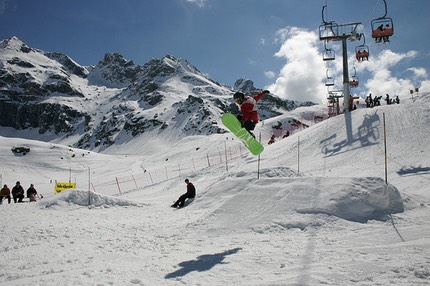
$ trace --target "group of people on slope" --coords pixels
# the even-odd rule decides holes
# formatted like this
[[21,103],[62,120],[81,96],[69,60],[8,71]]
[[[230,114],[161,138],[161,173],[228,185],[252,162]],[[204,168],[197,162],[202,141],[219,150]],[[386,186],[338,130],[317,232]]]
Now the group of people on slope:
[[[366,107],[371,108],[369,107],[380,106],[381,104],[381,102],[382,96],[374,96],[373,98],[371,93],[365,98]],[[393,99],[387,94],[386,93],[385,101],[386,101],[388,105],[396,103],[399,104],[400,102],[400,100],[398,96],[397,96]]]
[[[2,204],[3,200],[3,199],[7,199],[9,204],[10,204],[13,197],[14,203],[19,203],[23,202],[25,191],[24,193],[24,189],[21,184],[20,181],[17,181],[15,186],[13,187],[11,191],[7,185],[8,184],[4,184],[3,188],[0,191],[0,204]],[[27,190],[27,199],[28,197],[30,202],[35,202],[37,197],[38,197],[38,194],[34,186],[34,184],[30,184],[30,186]],[[12,193],[12,198],[11,196]]]

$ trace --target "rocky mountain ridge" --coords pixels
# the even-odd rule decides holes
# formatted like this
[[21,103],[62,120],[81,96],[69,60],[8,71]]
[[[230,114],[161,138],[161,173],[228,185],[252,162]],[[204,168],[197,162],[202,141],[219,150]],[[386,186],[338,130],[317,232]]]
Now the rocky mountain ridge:
[[[254,87],[252,81],[242,79],[238,80],[233,88],[219,83],[209,78],[186,60],[167,55],[160,59],[154,59],[143,65],[137,65],[117,53],[108,53],[96,65],[87,67],[80,65],[66,55],[58,52],[47,52],[29,47],[17,37],[0,41],[0,127],[8,127],[18,131],[36,131],[42,141],[66,142],[70,146],[96,151],[102,151],[114,145],[135,140],[144,140],[162,135],[170,140],[176,140],[193,135],[206,135],[226,132],[219,120],[222,113],[239,111],[231,98],[232,92],[240,90],[251,95],[261,90]],[[262,119],[270,118],[302,105],[312,105],[312,103],[302,103],[281,99],[272,95],[267,95],[259,103],[259,112]]]

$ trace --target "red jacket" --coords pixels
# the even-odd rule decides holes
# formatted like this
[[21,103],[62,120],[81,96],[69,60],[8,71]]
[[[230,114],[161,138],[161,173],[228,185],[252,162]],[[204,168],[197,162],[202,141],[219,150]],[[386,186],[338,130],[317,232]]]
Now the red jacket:
[[259,92],[255,97],[247,96],[245,98],[241,105],[240,104],[240,109],[242,113],[244,123],[245,121],[251,120],[255,122],[257,124],[259,120],[257,110],[256,104],[261,98],[264,94],[264,92]]

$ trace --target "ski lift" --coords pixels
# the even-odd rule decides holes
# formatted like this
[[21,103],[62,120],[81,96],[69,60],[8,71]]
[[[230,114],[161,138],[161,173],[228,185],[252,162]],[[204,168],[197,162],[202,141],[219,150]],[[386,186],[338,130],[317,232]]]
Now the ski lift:
[[375,40],[376,43],[380,43],[382,40],[384,43],[389,42],[389,37],[391,37],[394,33],[394,27],[392,19],[388,17],[386,17],[387,13],[387,5],[386,0],[382,0],[384,1],[385,10],[385,14],[381,17],[375,19],[371,21],[372,36]]
[[353,67],[354,71],[354,73],[351,77],[349,83],[351,88],[357,87],[359,83],[359,80],[357,75],[356,74],[356,69],[357,68]]
[[324,15],[324,11],[327,7],[325,4],[322,9],[322,19],[323,23],[319,28],[319,32],[320,40],[333,40],[337,39],[338,35],[338,25],[334,22],[333,21],[329,22],[326,21]]
[[328,72],[329,70],[327,69],[326,71],[326,75],[325,86],[333,86],[334,84],[334,80],[333,78],[329,76]]
[[365,46],[365,39],[364,34],[361,34],[360,38],[363,37],[363,38],[364,43],[356,47],[356,58],[359,62],[366,61],[364,60],[368,61],[369,55],[369,48],[366,44]]
[[323,60],[323,61],[327,61],[334,60],[335,58],[335,51],[333,49],[329,48],[327,48],[327,41],[324,42]]

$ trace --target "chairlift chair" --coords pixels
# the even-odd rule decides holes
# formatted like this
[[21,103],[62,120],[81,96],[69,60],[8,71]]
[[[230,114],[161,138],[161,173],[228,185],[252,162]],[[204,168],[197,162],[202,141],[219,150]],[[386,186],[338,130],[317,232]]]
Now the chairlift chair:
[[335,51],[333,49],[329,48],[327,48],[326,42],[328,41],[325,41],[324,46],[323,57],[323,61],[327,61],[334,60],[335,58]]
[[334,21],[328,22],[326,21],[324,16],[324,12],[327,7],[325,4],[322,9],[322,20],[323,24],[319,26],[319,34],[320,40],[327,40],[325,41],[333,40],[337,39],[338,35],[338,26]]
[[354,73],[351,77],[349,83],[351,88],[354,88],[358,86],[359,84],[359,80],[357,75],[356,74],[356,70],[354,66]]
[[392,19],[388,17],[383,17],[385,18],[380,18],[372,20],[371,22],[372,32],[372,36],[375,40],[375,42],[380,43],[384,39],[384,43],[389,42],[389,37],[391,37],[394,33],[394,28]]
[[325,86],[334,86],[334,79],[328,75],[328,70],[327,68],[326,75]]
[[366,43],[364,34],[361,34],[360,39],[362,36],[363,40],[363,44],[360,45],[356,47],[355,51],[356,53],[356,58],[359,62],[366,61],[364,60],[368,61],[369,55],[369,47],[364,43]]
[[323,52],[323,61],[326,61],[335,60],[335,51],[331,49],[325,49]]
[[389,37],[391,37],[394,33],[394,27],[392,18],[386,17],[387,13],[387,5],[386,0],[382,0],[384,1],[385,12],[383,16],[375,19],[371,21],[372,36],[375,40],[376,43],[380,43],[383,40],[384,43],[389,42]]
[[360,62],[364,61],[368,61],[369,55],[369,47],[366,45],[361,45],[356,47],[356,59]]

